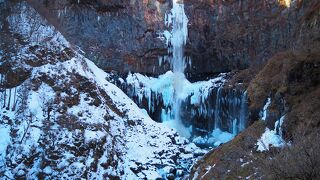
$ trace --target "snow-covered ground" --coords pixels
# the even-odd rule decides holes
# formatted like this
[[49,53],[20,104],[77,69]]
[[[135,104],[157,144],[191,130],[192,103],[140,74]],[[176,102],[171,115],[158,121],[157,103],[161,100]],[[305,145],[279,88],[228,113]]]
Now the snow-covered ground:
[[[53,27],[48,25],[32,8],[25,3],[18,3],[12,16],[8,18],[11,30],[25,37],[25,44],[17,46],[18,53],[12,59],[15,68],[24,66],[30,73],[27,79],[22,81],[16,90],[5,89],[1,93],[0,129],[1,135],[0,146],[0,174],[8,178],[18,178],[39,179],[43,177],[50,178],[72,178],[101,179],[117,177],[124,179],[155,179],[176,172],[176,176],[183,176],[200,154],[206,153],[186,139],[180,136],[172,129],[154,121],[117,87],[105,79],[109,75],[100,69],[92,62],[76,52],[48,61],[46,54],[35,55],[28,49],[45,49],[53,54],[70,50],[70,44]],[[35,65],[22,61],[22,57],[31,57],[40,62]],[[8,93],[3,92],[10,92],[15,100],[11,100],[8,106]],[[34,24],[39,28],[33,28]],[[15,103],[16,108],[12,108]]]

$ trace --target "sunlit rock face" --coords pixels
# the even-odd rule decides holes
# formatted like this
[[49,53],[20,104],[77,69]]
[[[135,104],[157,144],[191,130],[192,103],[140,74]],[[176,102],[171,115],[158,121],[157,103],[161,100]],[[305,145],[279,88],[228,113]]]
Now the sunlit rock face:
[[292,3],[291,0],[278,0],[280,4],[286,7],[290,7],[291,3]]

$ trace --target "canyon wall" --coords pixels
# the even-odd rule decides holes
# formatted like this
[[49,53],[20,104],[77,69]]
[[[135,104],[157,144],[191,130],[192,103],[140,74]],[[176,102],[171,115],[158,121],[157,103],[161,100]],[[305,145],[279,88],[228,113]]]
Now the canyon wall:
[[[268,1],[264,0],[233,0],[229,1],[215,0],[184,0],[185,7],[189,22],[188,27],[189,31],[187,45],[185,49],[187,55],[192,60],[186,69],[186,73],[189,78],[202,79],[209,75],[247,68],[251,65],[260,69],[273,54],[290,49],[312,48],[310,41],[315,41],[319,44],[317,24],[313,16],[319,5],[316,1],[295,1],[289,8],[275,0]],[[107,71],[116,71],[120,73],[135,72],[152,75],[159,75],[170,69],[169,62],[159,63],[159,58],[168,56],[168,52],[162,32],[171,28],[164,26],[165,14],[169,12],[172,6],[171,1],[165,0],[124,1],[100,0],[91,1],[83,0],[78,1],[74,0],[54,1],[40,0],[42,1],[27,0],[73,44],[80,47],[90,59],[94,60],[97,65]]]
[[164,20],[166,11],[170,10],[170,2],[162,0],[132,0],[128,1],[106,0],[80,0],[78,1],[74,0],[52,1],[43,0],[39,1],[33,0],[29,0],[29,3],[43,16],[61,32],[72,44],[79,47],[84,51],[86,56],[93,60],[100,67],[107,71],[128,72],[128,71],[139,72],[149,74],[157,74],[165,72],[169,66],[158,67],[156,70],[153,66],[158,65],[158,58],[167,54],[166,44],[161,39],[161,33],[164,29]]
[[[280,4],[278,0],[232,0],[228,1],[216,0],[185,0],[186,10],[190,22],[189,31],[188,51],[191,57],[195,61],[203,61],[201,68],[207,70],[201,70],[208,72],[215,70],[222,71],[245,68],[249,65],[254,65],[258,67],[266,63],[269,58],[276,53],[290,49],[310,48],[317,46],[311,41],[317,41],[319,46],[319,26],[316,18],[314,14],[319,13],[319,2],[315,1],[305,1],[299,0],[292,3],[290,8]],[[212,61],[216,62],[214,67],[211,67],[206,63]]]

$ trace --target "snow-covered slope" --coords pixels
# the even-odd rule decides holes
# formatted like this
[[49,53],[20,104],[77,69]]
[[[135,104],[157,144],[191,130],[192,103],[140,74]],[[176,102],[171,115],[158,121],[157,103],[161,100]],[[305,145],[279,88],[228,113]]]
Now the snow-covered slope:
[[[180,137],[175,131],[155,122],[140,109],[136,104],[114,85],[105,80],[108,74],[97,67],[89,60],[73,50],[65,39],[42,19],[27,3],[8,3],[12,11],[6,19],[10,24],[9,29],[1,29],[1,33],[18,34],[23,38],[23,43],[16,41],[17,37],[13,35],[7,40],[14,42],[13,48],[10,58],[5,54],[1,57],[0,135],[0,177],[7,178],[21,178],[38,179],[67,178],[104,179],[108,178],[135,179],[141,178],[156,179],[167,174],[182,175],[189,167],[198,155],[203,153],[195,145]],[[21,72],[25,72],[25,78],[18,78]],[[31,23],[29,18],[38,19]],[[1,46],[3,52],[6,52],[5,46]]]

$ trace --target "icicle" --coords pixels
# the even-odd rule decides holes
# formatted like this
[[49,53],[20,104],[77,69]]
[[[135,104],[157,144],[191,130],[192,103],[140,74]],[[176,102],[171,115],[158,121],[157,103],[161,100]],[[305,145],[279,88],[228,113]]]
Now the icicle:
[[277,122],[276,120],[275,126],[275,130],[279,135],[282,139],[283,137],[282,136],[283,132],[282,129],[282,125],[284,121],[286,115],[283,115]]
[[220,86],[217,91],[216,97],[215,108],[215,124],[214,128],[216,129],[220,129],[221,122],[220,113],[220,109],[221,109],[220,105],[220,101],[222,89]]
[[234,136],[237,135],[238,131],[237,133],[237,119],[234,119],[232,123],[232,133]]
[[242,96],[241,99],[240,113],[240,117],[239,120],[240,118],[239,127],[239,132],[243,131],[245,129],[247,121],[247,91],[245,91]]
[[161,66],[162,66],[162,57],[160,55],[158,58],[158,65]]
[[261,118],[264,122],[266,120],[267,116],[267,112],[269,105],[270,107],[271,102],[271,98],[268,98],[266,103],[263,108],[261,114]]

